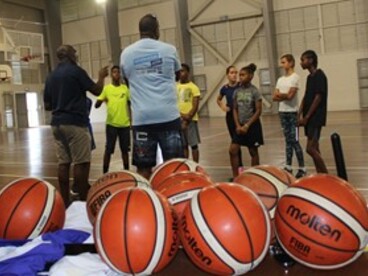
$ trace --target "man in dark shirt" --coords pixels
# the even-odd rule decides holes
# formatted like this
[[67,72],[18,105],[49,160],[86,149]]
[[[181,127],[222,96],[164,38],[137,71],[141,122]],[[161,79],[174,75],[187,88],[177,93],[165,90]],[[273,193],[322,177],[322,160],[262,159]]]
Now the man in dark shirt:
[[51,125],[56,147],[56,152],[58,159],[58,177],[60,189],[65,205],[69,206],[69,172],[71,163],[74,163],[74,181],[79,192],[81,200],[86,200],[89,187],[88,179],[89,175],[91,154],[91,137],[88,128],[89,121],[86,100],[86,90],[97,96],[101,93],[104,83],[104,79],[108,74],[107,67],[102,68],[99,73],[99,78],[97,84],[92,80],[82,68],[77,65],[77,58],[76,51],[71,45],[62,45],[57,50],[57,56],[60,62],[54,71],[48,76],[45,86],[44,99],[45,109],[52,111]]
[[301,67],[308,70],[310,73],[307,78],[306,91],[299,110],[299,126],[304,126],[306,135],[308,140],[307,143],[307,152],[313,159],[317,173],[328,173],[325,163],[321,155],[319,145],[319,141],[322,127],[326,125],[327,111],[328,86],[327,77],[321,69],[318,69],[318,58],[315,52],[310,49],[302,54],[301,59]]

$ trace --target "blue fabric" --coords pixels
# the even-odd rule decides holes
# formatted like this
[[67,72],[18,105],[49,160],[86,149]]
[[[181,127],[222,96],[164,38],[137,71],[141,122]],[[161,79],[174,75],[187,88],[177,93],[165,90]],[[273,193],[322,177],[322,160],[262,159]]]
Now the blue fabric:
[[230,112],[232,112],[233,106],[233,99],[235,90],[239,87],[239,84],[238,84],[234,86],[230,86],[227,84],[221,88],[220,93],[221,95],[226,97],[226,105],[231,109]]
[[[20,241],[0,240],[0,247],[8,246],[17,247],[15,248],[10,248],[6,253],[0,250],[0,275],[10,275],[25,276],[36,275],[38,272],[43,271],[47,263],[55,262],[63,257],[65,251],[64,244],[75,244],[82,243],[91,235],[88,233],[83,231],[67,229],[69,230],[60,230],[55,232],[42,235],[42,237],[29,241]],[[23,252],[19,252],[23,249],[28,249]],[[12,256],[14,252],[17,256]]]
[[179,118],[179,112],[177,104],[177,95],[175,79],[175,72],[179,71],[181,67],[175,47],[166,43],[152,39],[146,38],[140,40],[126,48],[121,54],[120,63],[121,68],[124,75],[128,80],[130,86],[133,121],[133,126],[148,125],[169,122]]

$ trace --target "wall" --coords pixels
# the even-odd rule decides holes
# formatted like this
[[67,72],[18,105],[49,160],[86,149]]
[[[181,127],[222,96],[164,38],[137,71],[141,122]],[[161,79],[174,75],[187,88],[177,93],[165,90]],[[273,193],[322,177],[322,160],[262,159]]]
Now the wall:
[[[313,49],[319,54],[320,64],[328,76],[330,85],[329,110],[355,110],[360,108],[357,71],[357,59],[368,58],[368,1],[362,0],[322,0],[302,1],[274,0],[277,48],[278,56],[287,53],[291,53],[298,59],[303,51],[307,49]],[[220,0],[214,2],[201,14],[196,18],[194,22],[212,21],[217,18],[217,23],[195,27],[194,28],[214,49],[228,61],[234,56],[236,50],[246,39],[256,21],[262,19],[247,16],[257,11],[257,7],[249,1],[232,0],[224,1]],[[214,84],[220,80],[226,66],[201,43],[193,39],[193,53],[195,60],[202,56],[203,64],[193,63],[198,65],[194,68],[195,74],[206,74],[209,91],[206,93],[213,93],[205,109],[206,113],[211,116],[223,116],[216,103],[218,88]],[[265,39],[263,27],[261,27],[235,64],[240,67],[250,62],[256,63],[260,69],[268,67]],[[206,0],[189,0],[189,10],[192,17]],[[297,64],[296,70],[302,77],[302,88],[304,88],[307,72],[303,72]],[[227,22],[224,18],[239,18],[240,19]],[[255,75],[254,83],[259,86],[259,78]],[[349,92],[349,102],[343,97]]]
[[[320,59],[320,65],[328,76],[330,89],[329,110],[355,110],[360,108],[356,60],[368,57],[368,0],[318,0],[304,1],[274,0],[277,48],[279,57],[285,53],[292,53],[297,59],[304,50],[311,48],[318,52]],[[200,15],[194,21],[199,24],[209,20],[219,22],[193,28],[196,32],[227,61],[235,57],[244,42],[249,38],[249,33],[263,17],[254,15],[260,10],[255,1],[229,0],[216,0]],[[62,0],[63,36],[64,42],[73,44],[79,50],[81,65],[95,78],[99,68],[108,61],[101,8],[87,0]],[[139,18],[146,13],[153,13],[159,18],[161,27],[161,39],[179,47],[176,37],[176,24],[173,0],[119,0],[119,31],[123,48],[139,39],[137,26]],[[214,84],[224,82],[223,76],[226,65],[222,62],[197,40],[193,37],[192,44],[194,71],[195,75],[206,75],[208,92],[213,92],[204,111],[211,116],[223,116],[216,103],[218,89]],[[239,67],[254,61],[260,70],[268,67],[264,30],[262,26],[235,63]],[[188,0],[190,16],[193,16],[206,0]],[[104,121],[104,110],[92,113],[92,121]],[[302,77],[302,87],[304,87],[307,73],[297,66],[296,70]],[[254,79],[254,84],[259,85],[259,77],[257,74]],[[344,96],[349,92],[349,102]],[[225,20],[232,17],[232,21]]]

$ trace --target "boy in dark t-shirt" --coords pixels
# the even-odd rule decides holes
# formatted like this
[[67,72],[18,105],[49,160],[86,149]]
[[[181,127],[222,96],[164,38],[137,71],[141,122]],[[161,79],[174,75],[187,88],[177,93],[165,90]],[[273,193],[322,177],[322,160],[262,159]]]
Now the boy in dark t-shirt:
[[307,152],[313,159],[317,173],[328,173],[327,169],[319,148],[319,141],[322,127],[326,125],[327,111],[328,86],[327,77],[321,69],[318,69],[318,58],[315,52],[310,49],[302,54],[301,59],[301,67],[309,71],[310,73],[307,78],[306,91],[300,107],[298,116],[299,120],[299,126],[304,126],[307,139]]

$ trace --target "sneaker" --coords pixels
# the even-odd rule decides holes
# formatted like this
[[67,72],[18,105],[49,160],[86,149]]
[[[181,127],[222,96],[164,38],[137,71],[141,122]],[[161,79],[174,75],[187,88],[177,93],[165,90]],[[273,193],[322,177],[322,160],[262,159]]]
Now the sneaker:
[[289,173],[292,174],[292,169],[288,169],[287,167],[282,168]]
[[245,170],[245,168],[241,166],[241,167],[238,168],[238,174],[241,175]]
[[305,176],[306,176],[306,171],[305,171],[301,169],[300,168],[295,176],[297,179],[301,178]]
[[232,183],[234,179],[235,178],[230,178],[229,177],[228,182]]
[[79,193],[76,183],[73,183],[71,188],[70,190],[70,194],[73,196],[78,196],[79,194]]

